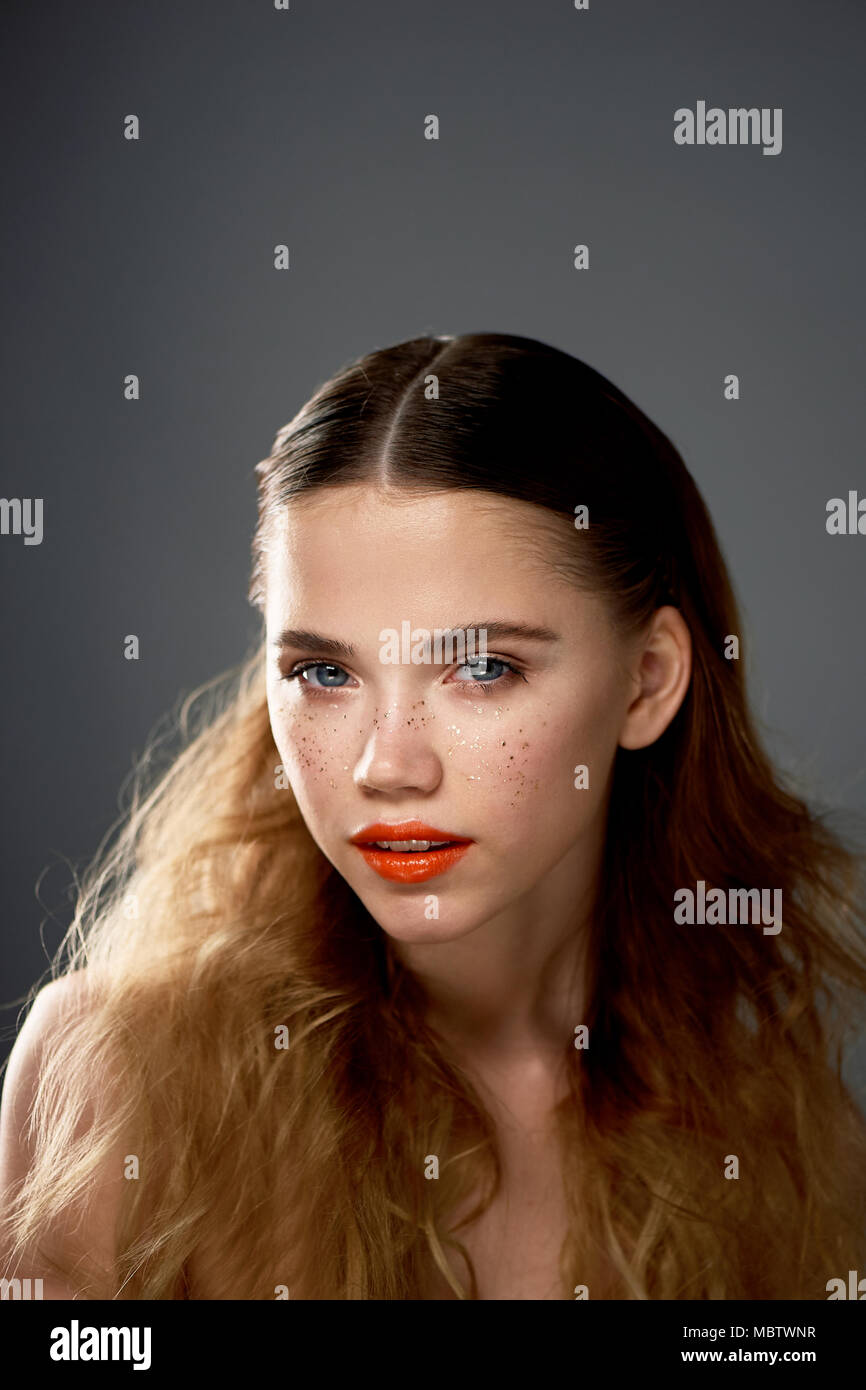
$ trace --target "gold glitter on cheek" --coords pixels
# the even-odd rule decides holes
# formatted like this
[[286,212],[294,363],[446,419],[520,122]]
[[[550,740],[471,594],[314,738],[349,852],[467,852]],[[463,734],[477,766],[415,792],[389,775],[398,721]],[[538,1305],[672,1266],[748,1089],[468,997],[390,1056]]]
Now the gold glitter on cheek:
[[451,733],[458,737],[459,740],[447,749],[448,755],[450,758],[457,747],[465,746],[467,740],[459,738],[461,732],[460,728],[455,725],[446,726],[446,732]]

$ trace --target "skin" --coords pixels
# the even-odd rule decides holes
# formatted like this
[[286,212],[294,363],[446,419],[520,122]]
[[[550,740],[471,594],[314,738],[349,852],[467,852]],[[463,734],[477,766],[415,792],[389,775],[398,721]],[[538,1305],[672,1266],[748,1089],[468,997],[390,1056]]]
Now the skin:
[[[618,746],[639,749],[658,738],[680,707],[691,671],[689,632],[675,608],[660,608],[645,631],[628,640],[618,636],[602,601],[569,585],[550,561],[569,526],[528,504],[477,493],[444,493],[413,499],[368,486],[325,490],[293,502],[273,529],[267,568],[268,702],[274,737],[306,824],[320,848],[353,888],[430,994],[431,1018],[483,1090],[498,1128],[509,1202],[476,1230],[472,1253],[480,1270],[482,1298],[560,1297],[553,1271],[564,1222],[549,1115],[561,1092],[563,1061],[584,1008],[582,964],[588,902],[598,877],[612,764]],[[25,1177],[33,1158],[26,1127],[43,1053],[68,1011],[88,1006],[82,971],[41,990],[9,1060],[0,1112],[0,1205]],[[489,658],[515,662],[525,680],[492,665],[486,694],[470,688],[479,671],[466,666],[386,665],[378,660],[382,628],[443,628],[495,618],[553,627],[559,638],[553,643],[517,639],[489,644]],[[460,863],[441,876],[415,886],[385,882],[372,871],[348,838],[371,821],[417,818],[477,841]],[[75,1214],[74,1230],[47,1233],[75,1261],[83,1238],[89,1256],[111,1269],[125,1142],[107,1165],[92,1206]],[[282,650],[270,645],[287,626],[311,629],[354,645],[345,685],[322,692],[285,676],[299,660],[323,656],[313,649]],[[73,1291],[40,1265],[35,1251],[25,1271],[45,1278],[44,1298],[67,1299]],[[589,766],[589,790],[573,788],[575,765]],[[439,919],[424,916],[429,893],[438,897]],[[199,1296],[208,1297],[208,1274],[198,1268]],[[448,1287],[433,1285],[429,1297],[449,1297]]]
[[[267,695],[274,739],[309,832],[393,942],[396,952],[428,989],[431,1021],[489,1076],[493,1071],[517,1108],[528,1091],[555,1094],[554,1075],[584,1013],[583,952],[587,906],[598,878],[613,762],[618,746],[633,749],[655,742],[674,716],[686,692],[692,663],[689,630],[674,607],[659,608],[645,631],[628,640],[619,635],[601,598],[579,591],[552,566],[552,524],[562,545],[562,521],[530,504],[483,493],[454,491],[409,497],[372,484],[323,490],[292,501],[274,527],[268,552],[265,612],[268,648]],[[482,691],[472,688],[480,669],[466,665],[384,664],[379,658],[383,628],[442,628],[506,618],[555,629],[556,642],[512,638],[488,643],[488,659],[514,662],[524,679],[491,664]],[[411,885],[386,882],[373,872],[348,837],[375,821],[395,822],[413,818],[476,841],[460,863],[434,879]],[[356,653],[348,661],[307,646],[278,647],[276,640],[287,627],[308,629],[352,644]],[[574,767],[589,768],[589,789],[574,789]],[[288,680],[293,668],[314,658],[326,664]],[[430,893],[438,898],[438,919],[424,915]]]

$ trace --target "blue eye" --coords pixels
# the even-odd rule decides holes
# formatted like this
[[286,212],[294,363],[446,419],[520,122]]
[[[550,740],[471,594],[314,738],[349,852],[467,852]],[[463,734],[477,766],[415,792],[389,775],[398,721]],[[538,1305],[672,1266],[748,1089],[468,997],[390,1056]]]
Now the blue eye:
[[492,683],[501,678],[494,674],[492,681],[487,679],[490,675],[490,667],[495,666],[510,670],[515,669],[502,660],[491,658],[479,658],[461,664],[457,669],[458,671],[476,669],[476,673],[473,679],[483,683]]
[[[478,695],[487,695],[495,689],[501,691],[504,687],[509,687],[516,678],[526,680],[526,676],[510,662],[489,656],[465,662],[456,668],[457,672],[465,670],[476,671],[475,677],[467,681],[459,680],[455,683]],[[491,673],[490,668],[494,666],[503,669],[501,674]]]
[[[516,678],[526,679],[522,672],[508,661],[488,656],[465,662],[456,667],[456,672],[467,671],[473,674],[471,679],[465,680],[458,679],[455,683],[476,694],[488,694],[494,688],[502,689]],[[318,660],[309,660],[299,664],[282,678],[288,681],[304,676],[304,683],[311,692],[321,692],[343,689],[352,678],[338,665]],[[316,683],[305,678],[309,671],[323,672],[324,676],[317,676]]]
[[327,682],[319,685],[306,681],[305,684],[310,684],[312,689],[341,689],[343,684],[349,678],[346,672],[340,667],[333,664],[321,662],[309,662],[294,669],[285,676],[286,681],[303,675],[312,670],[323,671],[341,678],[331,683]]

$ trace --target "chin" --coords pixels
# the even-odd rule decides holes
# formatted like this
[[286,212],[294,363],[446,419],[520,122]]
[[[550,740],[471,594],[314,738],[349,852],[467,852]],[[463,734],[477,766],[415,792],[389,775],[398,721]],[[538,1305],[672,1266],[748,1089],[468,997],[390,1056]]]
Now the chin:
[[377,902],[362,900],[369,913],[387,935],[394,940],[407,943],[436,943],[456,940],[471,933],[481,923],[462,914],[458,918],[452,911],[438,917],[426,917],[427,904],[424,896],[419,896],[412,901],[404,904],[397,908]]

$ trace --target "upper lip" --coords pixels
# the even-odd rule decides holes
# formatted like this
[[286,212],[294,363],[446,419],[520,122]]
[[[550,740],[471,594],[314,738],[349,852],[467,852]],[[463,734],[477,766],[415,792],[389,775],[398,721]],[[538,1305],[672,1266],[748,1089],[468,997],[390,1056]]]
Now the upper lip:
[[433,828],[417,819],[393,824],[377,822],[365,827],[350,838],[350,842],[357,845],[379,841],[417,840],[442,841],[465,843],[471,843],[471,838]]

